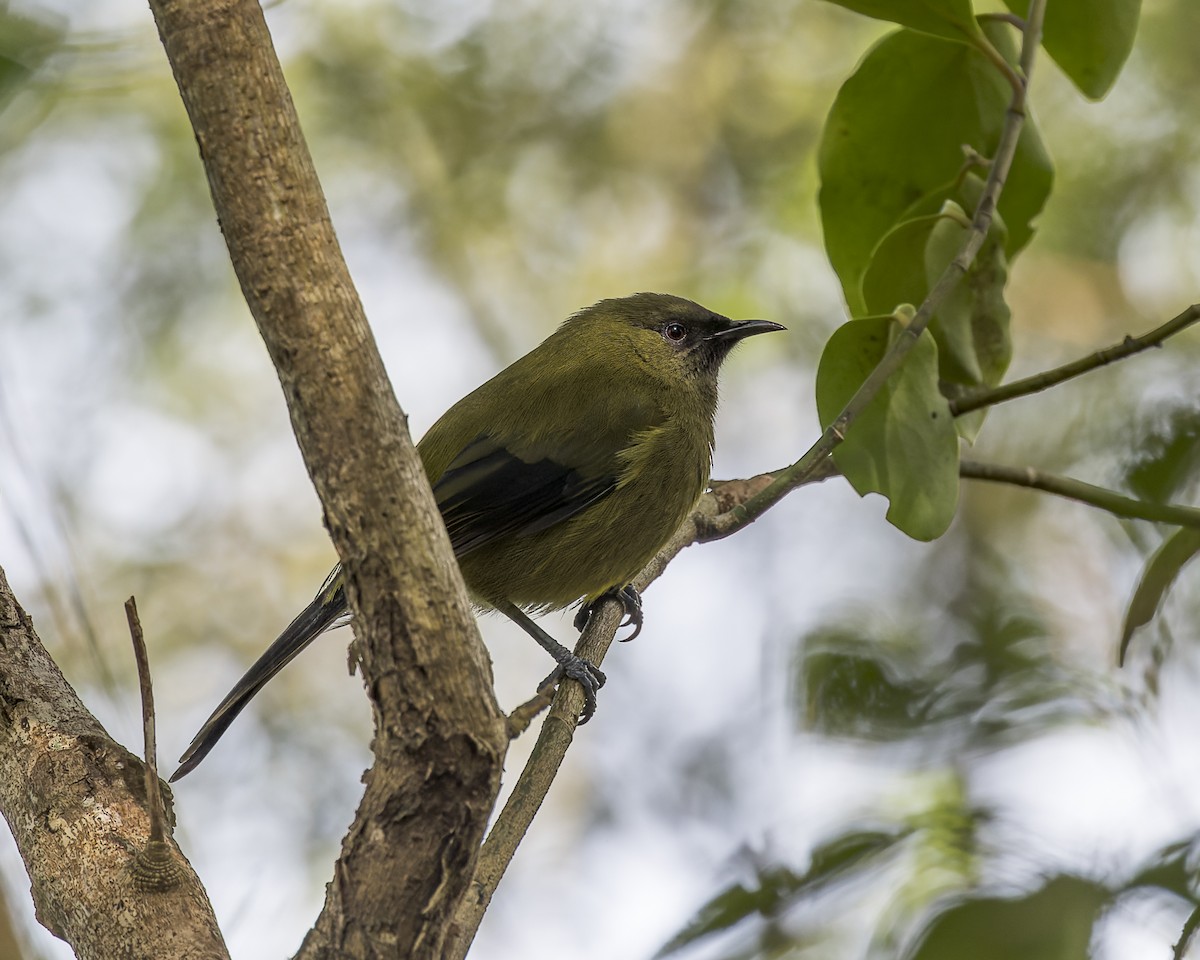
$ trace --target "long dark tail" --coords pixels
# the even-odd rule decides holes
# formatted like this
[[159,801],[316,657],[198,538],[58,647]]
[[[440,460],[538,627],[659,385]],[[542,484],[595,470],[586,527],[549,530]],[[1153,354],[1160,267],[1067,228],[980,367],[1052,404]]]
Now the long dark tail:
[[171,782],[177,781],[196,767],[207,755],[243,708],[262,688],[276,674],[323,632],[346,621],[348,612],[340,564],[329,576],[312,602],[298,615],[237,683],[204,724],[180,759],[181,765],[170,778]]

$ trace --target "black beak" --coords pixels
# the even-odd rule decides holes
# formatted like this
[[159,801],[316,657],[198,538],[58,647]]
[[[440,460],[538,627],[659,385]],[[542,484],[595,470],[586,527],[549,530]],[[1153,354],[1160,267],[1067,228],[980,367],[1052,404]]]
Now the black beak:
[[710,334],[706,339],[736,342],[747,337],[769,332],[787,330],[783,325],[771,321],[760,319],[739,321],[729,321],[730,325],[726,328]]

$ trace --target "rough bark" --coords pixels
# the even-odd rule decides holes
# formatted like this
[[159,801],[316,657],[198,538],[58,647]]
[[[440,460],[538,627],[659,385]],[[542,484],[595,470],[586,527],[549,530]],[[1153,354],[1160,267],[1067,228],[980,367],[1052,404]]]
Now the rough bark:
[[29,618],[12,595],[0,569],[0,805],[30,876],[38,919],[57,936],[72,944],[80,960],[218,960],[229,957],[200,881],[170,839],[170,869],[158,884],[148,884],[135,864],[149,837],[143,762],[111,738],[80,701],[36,636]]
[[364,679],[375,707],[375,765],[366,777],[366,793],[343,847],[322,914],[300,950],[300,957],[438,957],[455,908],[469,881],[484,829],[496,796],[505,742],[503,721],[492,692],[490,669],[443,526],[342,257],[261,11],[253,0],[152,0],[151,6],[199,145],[216,209],[242,289],[278,372],[303,457],[324,507],[327,526],[348,572],[348,591],[361,643]]

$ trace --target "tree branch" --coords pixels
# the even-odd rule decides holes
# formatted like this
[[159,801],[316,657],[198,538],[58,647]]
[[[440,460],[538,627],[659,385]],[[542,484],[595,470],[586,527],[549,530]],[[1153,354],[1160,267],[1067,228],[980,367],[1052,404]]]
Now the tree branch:
[[1017,468],[966,460],[960,462],[960,475],[965,478],[1009,484],[1038,490],[1094,506],[1117,516],[1196,528],[1200,526],[1200,509],[1170,504],[1159,504],[1130,498],[1111,490],[1069,478],[1043,472],[1030,467]]
[[197,139],[219,220],[243,291],[279,376],[301,453],[324,508],[326,524],[346,569],[347,591],[361,645],[364,680],[375,708],[374,765],[366,777],[366,792],[343,846],[323,911],[298,953],[302,958],[394,956],[440,958],[447,925],[468,881],[498,788],[506,737],[492,689],[490,668],[443,525],[340,252],[329,216],[261,10],[255,0],[150,0],[158,28]]
[[706,521],[702,534],[705,540],[719,539],[736,532],[755,520],[786,495],[813,477],[844,438],[848,429],[875,397],[889,377],[900,367],[941,304],[966,273],[987,236],[997,204],[1012,164],[1024,120],[1029,79],[1040,36],[1045,0],[1031,0],[1021,51],[1022,82],[1016,85],[983,191],[959,253],[947,266],[910,321],[895,339],[885,355],[818,440],[798,461],[774,475],[773,481],[757,494],[727,513]]
[[0,571],[0,806],[29,873],[38,918],[52,933],[71,944],[80,960],[218,960],[229,957],[204,889],[171,838],[165,838],[175,864],[175,883],[164,889],[148,889],[137,882],[136,858],[151,837],[151,823],[142,761],[114,741],[86,709],[42,645]]
[[983,408],[1036,393],[1156,346],[1200,320],[1200,304],[1193,304],[1171,320],[1155,329],[1139,337],[1127,336],[1121,342],[1060,366],[1001,386],[976,390],[949,401],[952,414],[958,416]]

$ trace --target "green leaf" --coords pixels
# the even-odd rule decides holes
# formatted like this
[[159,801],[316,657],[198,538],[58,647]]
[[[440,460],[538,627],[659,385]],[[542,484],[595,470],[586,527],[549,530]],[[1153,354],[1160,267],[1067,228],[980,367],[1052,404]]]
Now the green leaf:
[[[958,439],[948,405],[938,389],[937,348],[931,335],[925,330],[903,363],[849,429],[846,438],[834,451],[835,463],[860,495],[878,491],[891,501],[886,519],[916,540],[932,540],[945,532],[955,513],[958,494]],[[892,317],[852,320],[836,330],[823,351],[816,379],[817,406],[823,428],[831,424],[887,351],[892,330],[899,327]]]
[[[938,308],[929,328],[939,349],[939,371],[942,393],[950,399],[976,388],[995,386],[1000,382],[1011,360],[1010,311],[1004,298],[1008,275],[1004,243],[1007,228],[997,214],[988,235],[967,272]],[[961,248],[967,232],[958,217],[942,217],[933,227],[924,251],[927,282],[930,289]],[[987,410],[979,410],[968,416],[955,418],[958,435],[973,443],[982,426]]]
[[1110,898],[1109,892],[1097,884],[1069,876],[1058,876],[1038,891],[1018,899],[981,898],[964,901],[937,915],[920,935],[916,944],[904,954],[906,960],[1051,960],[1087,960],[1094,922],[1099,911]]
[[[1005,254],[1003,224],[999,222],[989,234],[964,278],[938,310],[933,333],[944,356],[940,369],[944,380],[966,387],[992,387],[1000,383],[1011,361],[1012,349],[1009,327],[1011,313],[1004,298],[1004,292],[1008,277],[1007,258]],[[931,279],[941,271],[960,247],[961,229],[954,230],[953,245],[949,248],[936,249],[944,238],[936,228],[926,252],[927,268]]]
[[900,222],[885,235],[872,255],[862,279],[862,298],[866,314],[883,315],[891,312],[900,303],[921,304],[928,292],[924,260],[925,249],[934,227],[942,215],[935,214],[907,219]]
[[1156,614],[1167,592],[1181,570],[1200,550],[1200,530],[1193,528],[1180,528],[1163,542],[1147,562],[1127,609],[1119,649],[1118,660],[1122,665],[1133,633],[1137,628],[1150,622]]
[[970,0],[828,0],[848,9],[872,18],[889,21],[926,33],[952,40],[967,42],[975,40],[980,34]]
[[[1047,52],[1082,93],[1096,101],[1106,95],[1118,76],[1132,49],[1140,15],[1141,0],[1053,0],[1046,6],[1042,43]],[[1021,17],[1026,16],[1030,0],[1004,0],[1009,9]]]
[[[964,161],[964,143],[986,158],[995,152],[1010,98],[1010,87],[991,64],[973,48],[909,30],[899,30],[880,40],[841,88],[823,130],[818,160],[821,183],[819,202],[827,250],[854,316],[869,314],[862,297],[861,282],[882,239],[915,207],[937,194],[938,204],[921,212],[935,213],[949,185],[958,182]],[[1047,198],[1053,178],[1052,165],[1033,122],[1027,118],[998,208],[1009,230],[1004,247],[1009,261],[1032,237],[1032,222]],[[984,28],[1002,54],[1011,59],[1016,56],[1011,40],[991,23]]]
[[[1004,251],[1005,227],[999,217],[965,277],[942,303],[929,326],[939,349],[939,373],[946,395],[968,388],[998,385],[1011,359],[1010,312],[1003,297],[1008,275]],[[967,233],[967,217],[955,199],[946,199],[941,213],[902,221],[885,236],[873,254],[863,281],[863,298],[867,312],[878,315],[889,311],[898,303],[920,303],[961,248]],[[977,203],[978,191],[965,185],[950,192],[953,197]]]

